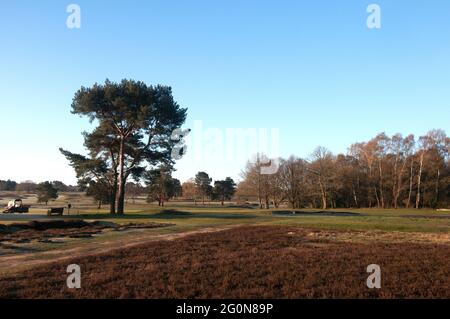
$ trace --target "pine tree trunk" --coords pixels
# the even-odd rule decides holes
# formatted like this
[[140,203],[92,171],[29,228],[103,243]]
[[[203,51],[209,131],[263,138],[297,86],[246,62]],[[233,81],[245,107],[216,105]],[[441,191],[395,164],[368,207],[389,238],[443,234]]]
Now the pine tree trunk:
[[124,214],[124,209],[125,189],[125,174],[124,170],[125,162],[124,164],[125,159],[124,150],[124,139],[122,138],[120,139],[119,156],[119,167],[118,182],[117,203],[117,214]]
[[118,199],[117,210],[117,214],[123,215],[124,213],[125,194],[125,180],[124,178],[120,184],[119,182]]
[[117,181],[118,177],[116,172],[114,179],[114,184],[113,186],[111,195],[110,200],[110,214],[114,215],[116,212],[116,205],[117,187]]
[[110,204],[110,214],[113,215],[116,213],[115,210],[115,200],[112,200]]

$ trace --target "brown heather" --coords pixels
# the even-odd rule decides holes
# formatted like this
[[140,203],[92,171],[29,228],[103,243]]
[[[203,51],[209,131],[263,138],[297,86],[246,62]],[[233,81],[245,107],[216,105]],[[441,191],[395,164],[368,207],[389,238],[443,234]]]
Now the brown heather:
[[[171,241],[160,241],[125,250],[116,250],[109,253],[41,266],[14,276],[0,278],[0,298],[6,298],[450,298],[450,246],[436,243],[420,244],[404,243],[354,243],[334,241],[326,236],[310,236],[311,230],[293,227],[243,227],[216,233],[195,235]],[[80,264],[82,271],[82,290],[69,290],[66,286],[66,266],[71,263]],[[382,267],[382,289],[371,290],[366,287],[366,266],[375,263]]]

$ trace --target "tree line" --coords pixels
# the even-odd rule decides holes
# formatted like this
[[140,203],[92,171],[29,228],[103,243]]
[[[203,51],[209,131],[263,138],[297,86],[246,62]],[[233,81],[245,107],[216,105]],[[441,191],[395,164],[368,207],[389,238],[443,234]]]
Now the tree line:
[[60,181],[54,181],[52,182],[48,181],[40,183],[36,183],[31,181],[25,181],[20,183],[10,180],[0,180],[0,191],[12,191],[19,192],[36,193],[38,203],[44,203],[47,205],[50,200],[58,199],[58,192],[66,192],[77,191],[76,187],[66,185]]
[[382,208],[417,208],[426,207],[435,208],[448,207],[450,203],[450,139],[443,130],[433,130],[417,139],[412,135],[404,136],[397,134],[390,136],[383,133],[368,141],[351,145],[347,154],[334,155],[324,147],[318,147],[309,158],[290,157],[286,159],[280,159],[278,172],[271,175],[261,175],[261,169],[270,160],[262,154],[258,154],[254,160],[248,163],[242,174],[243,181],[238,185],[238,196],[243,199],[253,197],[258,199],[260,207],[278,206],[284,202],[293,208],[309,207],[326,209],[331,208],[373,207]]
[[[17,182],[13,180],[0,180],[0,191],[9,191],[22,192],[35,193],[39,187],[43,183],[37,183],[33,181],[29,180],[21,182]],[[78,186],[68,185],[60,181],[50,181],[52,182],[47,182],[52,184],[54,188],[61,192],[75,192],[79,191]]]
[[204,205],[206,199],[213,201],[220,201],[223,206],[224,202],[232,199],[236,192],[236,185],[235,181],[231,177],[227,177],[223,180],[216,180],[212,184],[212,179],[208,173],[202,171],[197,173],[195,177],[190,179],[182,184],[182,194],[184,199],[188,199],[192,200],[196,203],[200,200]]
[[[173,177],[173,167],[165,165],[160,166],[146,171],[142,176],[140,183],[134,182],[127,183],[126,188],[127,189],[125,197],[129,200],[136,201],[134,200],[143,195],[147,195],[147,203],[157,202],[159,206],[164,206],[167,201],[180,198],[187,200],[200,201],[204,204],[206,200],[213,201],[220,201],[224,206],[224,202],[232,199],[236,191],[236,183],[229,177],[223,180],[216,180],[212,184],[212,180],[206,172],[198,172],[195,177],[181,184],[180,180]],[[98,203],[98,209],[103,204],[109,203],[110,198],[108,188],[97,187],[93,182],[86,190],[86,195],[93,197]]]

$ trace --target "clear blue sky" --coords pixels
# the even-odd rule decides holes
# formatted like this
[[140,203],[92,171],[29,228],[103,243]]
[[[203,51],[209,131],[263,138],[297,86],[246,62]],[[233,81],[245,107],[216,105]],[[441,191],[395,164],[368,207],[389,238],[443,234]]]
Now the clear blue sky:
[[[205,128],[276,128],[280,129],[281,155],[295,154],[306,157],[318,145],[323,145],[335,152],[345,152],[350,143],[366,140],[381,132],[420,135],[433,128],[449,129],[450,107],[450,0],[420,1],[350,1],[314,0],[302,1],[224,0],[68,1],[18,1],[4,1],[0,6],[0,96],[1,140],[0,179],[31,180],[37,181],[58,179],[75,184],[75,175],[58,151],[59,146],[75,151],[83,151],[80,132],[89,128],[88,121],[70,113],[70,105],[74,93],[81,85],[88,86],[108,78],[115,81],[129,78],[172,86],[176,100],[188,110],[187,128],[196,120],[201,120]],[[183,180],[195,174],[201,163],[215,180],[230,175],[236,178],[244,163],[217,160],[206,163],[184,160],[179,165],[176,175]],[[67,29],[66,24],[66,8],[71,2],[81,6],[81,29]],[[367,6],[372,3],[380,4],[382,28],[377,30],[366,28]]]

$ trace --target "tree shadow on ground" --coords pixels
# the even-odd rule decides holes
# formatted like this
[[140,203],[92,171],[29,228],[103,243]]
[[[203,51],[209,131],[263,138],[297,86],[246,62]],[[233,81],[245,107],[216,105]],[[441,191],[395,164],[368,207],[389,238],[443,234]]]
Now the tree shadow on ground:
[[123,215],[96,214],[77,215],[76,217],[87,219],[109,219],[113,218],[124,219],[178,219],[201,218],[228,219],[248,219],[255,218],[258,216],[247,214],[223,213],[196,213],[174,210],[165,210],[155,213],[148,213],[144,212],[140,213],[127,213]]
[[306,211],[273,211],[272,213],[273,215],[284,216],[300,217],[301,216],[313,216],[320,217],[324,216],[331,217],[346,217],[367,216],[363,214],[352,212],[345,212],[323,211],[316,211],[312,212]]

